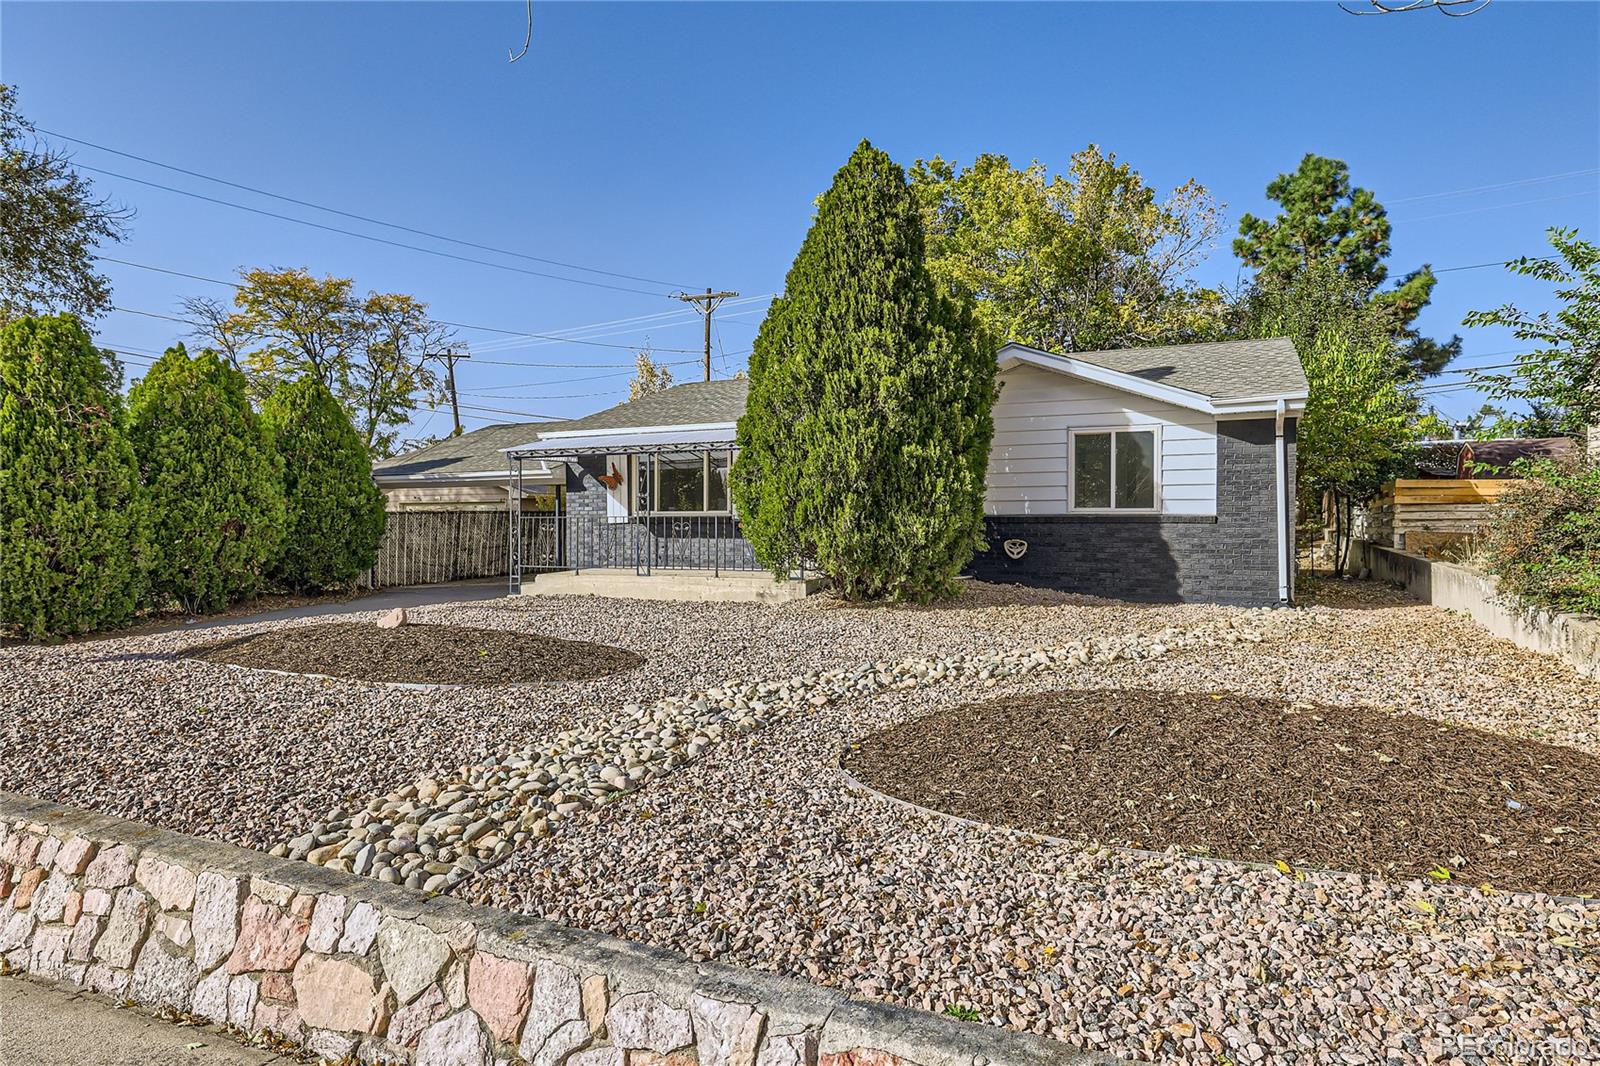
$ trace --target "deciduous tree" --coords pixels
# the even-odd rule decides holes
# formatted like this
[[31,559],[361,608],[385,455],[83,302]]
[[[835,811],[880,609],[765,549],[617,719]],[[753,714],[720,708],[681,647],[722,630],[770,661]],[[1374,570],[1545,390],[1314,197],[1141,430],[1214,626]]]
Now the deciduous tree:
[[209,298],[191,299],[185,306],[202,342],[224,354],[251,379],[253,396],[262,401],[282,382],[308,375],[319,379],[344,406],[370,454],[377,458],[393,453],[399,431],[419,404],[441,399],[439,377],[430,362],[451,342],[451,330],[428,317],[426,305],[410,295],[373,293],[358,297],[352,279],[332,276],[316,277],[305,269],[243,270],[232,308]]
[[104,312],[110,305],[109,281],[94,269],[94,254],[101,243],[121,241],[132,213],[95,194],[90,183],[74,170],[67,155],[35,139],[32,125],[17,112],[15,87],[0,83],[0,324],[15,318],[64,311],[88,320]]
[[255,594],[282,546],[285,519],[281,462],[249,401],[245,377],[211,350],[190,357],[182,345],[169,349],[130,390],[125,423],[152,506],[152,545],[148,584],[157,601],[175,601],[187,611],[214,611]]
[[1191,179],[1161,200],[1132,167],[1092,145],[1074,155],[1068,174],[1051,176],[1038,161],[1018,170],[1004,155],[984,154],[967,169],[938,157],[915,164],[910,179],[926,226],[929,269],[948,290],[976,299],[979,318],[998,340],[1014,340],[1051,351],[1070,352],[1189,341],[1214,336],[1223,324],[1223,295],[1194,285],[1187,276],[1212,247],[1220,229],[1218,206],[1204,188]]
[[947,594],[982,537],[982,503],[995,393],[995,345],[977,319],[969,298],[945,295],[927,267],[921,218],[901,167],[863,140],[819,202],[815,220],[758,334],[751,357],[749,406],[738,424],[739,457],[733,469],[734,500],[760,561],[781,576],[808,559],[827,572],[846,596],[920,599]]
[[74,316],[17,318],[0,329],[0,623],[6,629],[33,638],[83,632],[123,624],[132,617],[143,588],[143,566],[149,546],[148,508],[133,451],[120,427],[119,370]]
[[648,347],[639,351],[636,355],[636,371],[629,384],[629,399],[634,400],[646,395],[664,391],[673,386],[673,377],[669,368],[663,364],[655,363]]
[[1506,265],[1511,273],[1551,283],[1561,304],[1557,311],[1533,314],[1508,303],[1496,309],[1469,312],[1463,323],[1469,326],[1498,326],[1509,328],[1518,340],[1533,343],[1533,349],[1516,357],[1515,374],[1472,374],[1476,383],[1497,398],[1520,400],[1545,413],[1561,431],[1579,436],[1593,433],[1600,424],[1600,247],[1579,238],[1577,230],[1553,228],[1547,234],[1556,255],[1534,259],[1524,257]]

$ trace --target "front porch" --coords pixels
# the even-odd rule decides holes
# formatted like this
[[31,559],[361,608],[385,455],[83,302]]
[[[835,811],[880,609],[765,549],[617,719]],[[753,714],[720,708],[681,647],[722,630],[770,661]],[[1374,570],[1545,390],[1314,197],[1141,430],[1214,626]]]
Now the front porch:
[[[733,458],[733,425],[680,427],[614,432],[555,431],[509,453],[510,507],[510,589],[514,595],[601,595],[646,599],[712,602],[784,602],[808,596],[826,584],[814,573],[798,572],[779,582],[759,562],[732,509],[728,480]],[[521,505],[525,462],[558,470],[552,510],[531,515]]]

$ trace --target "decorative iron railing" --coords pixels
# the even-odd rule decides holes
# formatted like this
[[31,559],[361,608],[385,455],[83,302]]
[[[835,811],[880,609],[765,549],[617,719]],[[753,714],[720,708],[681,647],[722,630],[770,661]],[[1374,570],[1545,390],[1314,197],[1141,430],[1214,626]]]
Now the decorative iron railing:
[[714,572],[752,572],[764,569],[756,559],[752,547],[743,536],[738,518],[726,515],[636,515],[623,518],[574,514],[522,514],[517,517],[519,536],[513,546],[521,573],[625,567],[643,575],[658,570],[693,570]]

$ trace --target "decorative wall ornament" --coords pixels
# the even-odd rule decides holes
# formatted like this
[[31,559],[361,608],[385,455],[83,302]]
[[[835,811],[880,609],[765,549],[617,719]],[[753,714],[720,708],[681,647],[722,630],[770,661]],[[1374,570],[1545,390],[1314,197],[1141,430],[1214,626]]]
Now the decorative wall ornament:
[[1013,560],[1020,560],[1028,552],[1028,541],[1020,539],[1008,539],[1003,542],[1003,550]]
[[622,483],[624,479],[623,475],[617,468],[615,464],[611,464],[609,474],[598,475],[598,480],[609,489],[614,490],[618,488]]

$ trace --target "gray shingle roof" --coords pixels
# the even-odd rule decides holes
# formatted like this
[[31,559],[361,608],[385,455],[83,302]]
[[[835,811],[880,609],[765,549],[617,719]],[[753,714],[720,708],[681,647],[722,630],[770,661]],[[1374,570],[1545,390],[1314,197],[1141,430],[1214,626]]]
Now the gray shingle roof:
[[571,425],[563,420],[490,425],[404,454],[379,461],[373,466],[374,476],[443,475],[459,475],[489,472],[504,473],[508,464],[500,449],[527,443],[540,432]]
[[620,404],[562,425],[563,430],[627,429],[640,427],[734,422],[743,415],[748,393],[748,379],[736,378],[715,381],[685,383]]
[[1272,394],[1306,394],[1309,386],[1293,343],[1287,338],[1263,339],[1069,353],[1069,357],[1220,400]]

